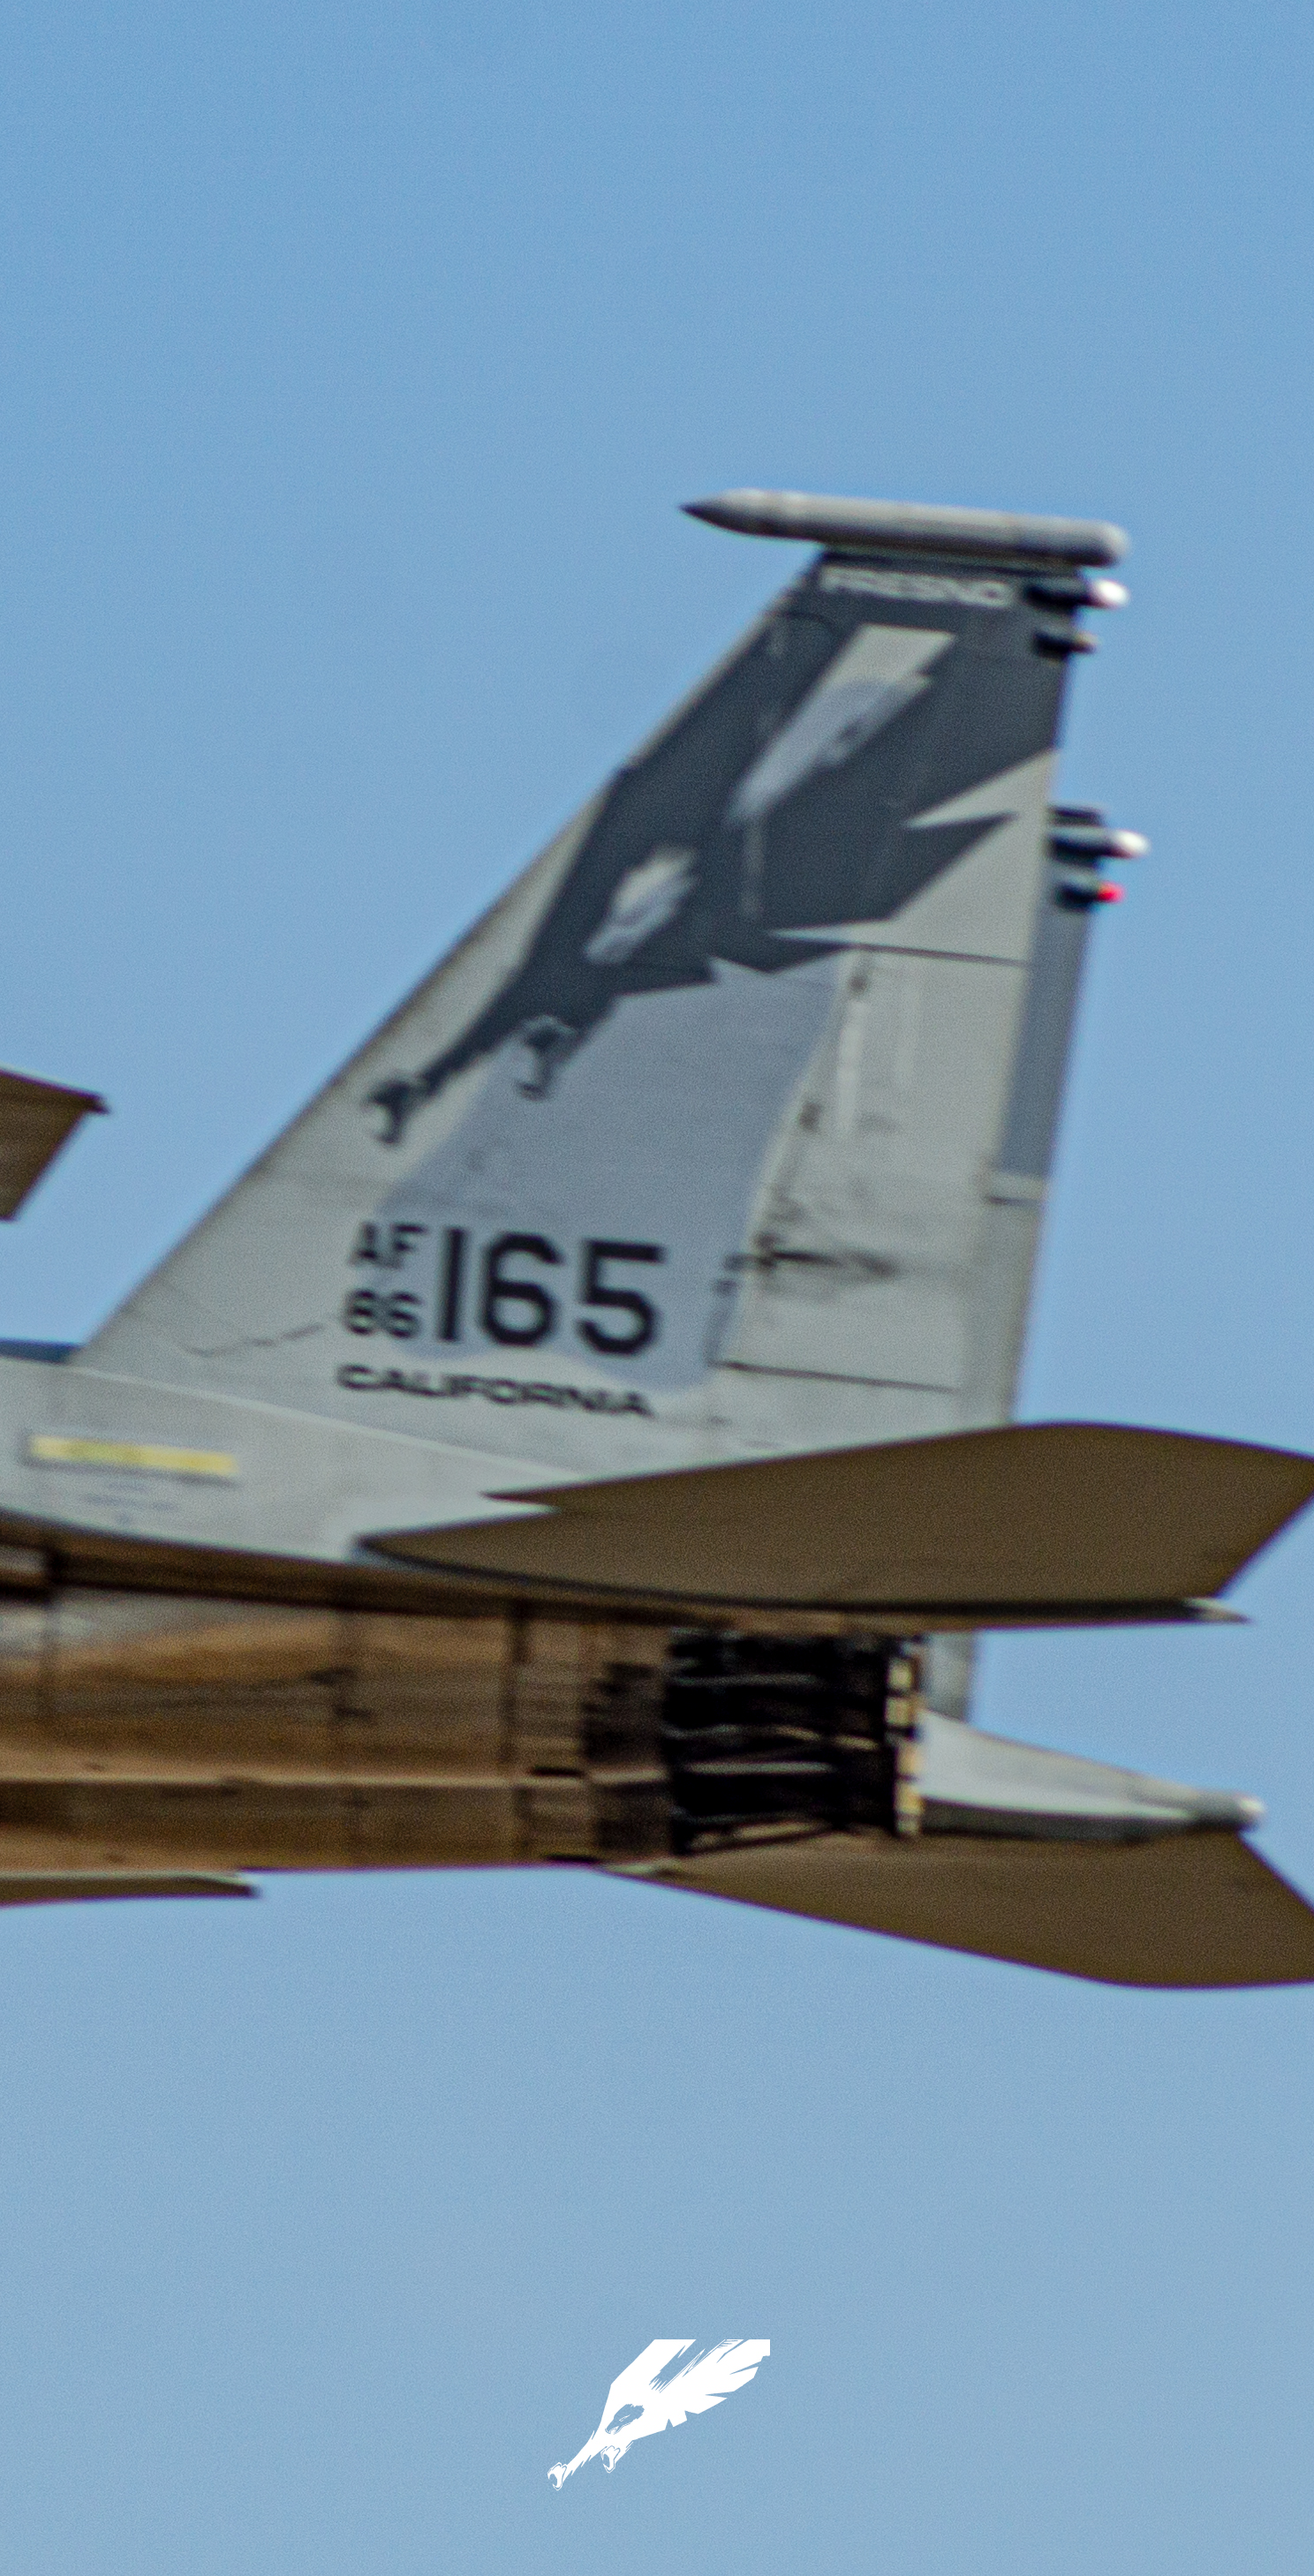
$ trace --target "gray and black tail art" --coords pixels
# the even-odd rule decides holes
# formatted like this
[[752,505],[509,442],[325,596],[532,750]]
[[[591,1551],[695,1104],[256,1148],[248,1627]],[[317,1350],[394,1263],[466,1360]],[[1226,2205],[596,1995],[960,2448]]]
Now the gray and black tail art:
[[717,668],[97,1338],[96,1365],[215,1385],[581,1470],[697,1461],[994,1423],[1008,1415],[1080,961],[1104,859],[1132,846],[1095,815],[1053,811],[1050,775],[1070,660],[1088,646],[1081,613],[1117,590],[1085,569],[1117,557],[1119,532],[1091,524],[733,494],[697,510],[727,525],[821,540],[820,550]]

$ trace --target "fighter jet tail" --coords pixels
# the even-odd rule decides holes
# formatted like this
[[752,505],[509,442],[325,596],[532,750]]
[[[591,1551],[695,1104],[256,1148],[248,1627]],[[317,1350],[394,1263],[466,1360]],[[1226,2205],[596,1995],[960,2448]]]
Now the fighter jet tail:
[[1101,574],[1125,541],[1103,523],[734,493],[697,507],[704,518],[821,546],[755,626],[87,1347],[80,1365],[185,1388],[239,1395],[595,1476],[959,1430],[1008,1416],[1083,948],[1107,861],[1139,847],[1092,812],[1053,806],[1052,765],[1068,668],[1091,643],[1081,618],[1118,592]]

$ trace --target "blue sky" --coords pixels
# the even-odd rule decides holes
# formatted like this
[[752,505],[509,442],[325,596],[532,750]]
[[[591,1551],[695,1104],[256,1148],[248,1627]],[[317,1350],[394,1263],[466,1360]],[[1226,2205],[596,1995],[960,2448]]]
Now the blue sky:
[[[1097,933],[1028,1362],[1026,1410],[1156,1422],[1314,1446],[1309,709],[1314,678],[1309,151],[1314,25],[1295,5],[1046,0],[617,5],[143,7],[46,4],[6,13],[0,119],[0,658],[3,664],[3,1058],[112,1099],[2,1245],[5,1331],[77,1338],[92,1326],[739,628],[798,558],[682,521],[678,501],[735,482],[1105,514],[1131,527],[1133,605],[1078,676],[1063,788],[1150,832],[1155,852]],[[24,2576],[536,2570],[582,2576],[888,2569],[900,2576],[1220,2576],[1309,2565],[1314,1999],[1126,1996],[669,1895],[552,1874],[276,1885],[255,1907],[99,1909],[0,1923],[0,2552]],[[1244,1587],[1244,1630],[999,1642],[987,1651],[981,1714],[1001,1728],[1268,1797],[1267,1852],[1314,1889],[1313,1530],[1279,1546]],[[731,2406],[554,2494],[545,2471],[591,2432],[610,2376],[654,2335],[770,2335],[773,2359]]]

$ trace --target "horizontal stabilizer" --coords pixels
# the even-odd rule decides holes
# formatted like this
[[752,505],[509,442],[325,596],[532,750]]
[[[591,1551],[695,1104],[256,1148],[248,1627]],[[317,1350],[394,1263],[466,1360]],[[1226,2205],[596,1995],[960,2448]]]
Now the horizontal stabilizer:
[[524,1589],[692,1608],[850,1611],[908,1628],[1066,1623],[1196,1615],[1314,1495],[1314,1458],[1235,1442],[1117,1426],[1062,1423],[1005,1427],[869,1447],[492,1496],[540,1509],[476,1526],[385,1532],[366,1543],[387,1556]]
[[11,1219],[86,1114],[105,1111],[106,1103],[98,1095],[71,1089],[9,1071],[0,1070],[0,1218]]
[[1314,1909],[1248,1845],[1229,1832],[1205,1830],[1123,1843],[971,1839],[948,1834],[900,1840],[837,1834],[709,1854],[663,1866],[662,1882],[962,1951],[1121,1985],[1166,1988],[1227,1988],[1314,1982]]
[[258,1892],[247,1880],[234,1876],[172,1872],[0,1872],[0,1906],[137,1897],[220,1897],[251,1896]]

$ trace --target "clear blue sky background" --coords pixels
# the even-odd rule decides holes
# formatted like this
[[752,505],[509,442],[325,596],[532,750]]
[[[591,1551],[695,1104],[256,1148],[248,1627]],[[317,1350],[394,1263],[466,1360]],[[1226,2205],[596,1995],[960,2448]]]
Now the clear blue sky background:
[[[1309,731],[1314,686],[1310,150],[1314,21],[1294,0],[993,0],[699,1],[151,7],[47,0],[5,12],[0,110],[3,1060],[106,1091],[117,1114],[84,1135],[1,1249],[5,1331],[80,1337],[729,639],[798,558],[681,521],[680,498],[743,482],[1115,515],[1133,529],[1135,605],[1079,674],[1063,786],[1153,834],[1156,853],[1097,934],[1031,1348],[1026,1407],[1314,1443]],[[0,2561],[27,2576],[407,2576],[413,2571],[949,2576],[1306,2576],[1314,2495],[1314,1995],[1141,1998],[566,1874],[274,1886],[259,1907],[102,1909],[0,1922]],[[1314,1889],[1313,1528],[1264,1561],[1234,1633],[1009,1641],[988,1651],[981,1714],[1003,1728],[1269,1797],[1268,1853]],[[654,2334],[770,2335],[773,2360],[730,2407],[554,2494],[544,2472],[591,2431],[610,2376]]]

